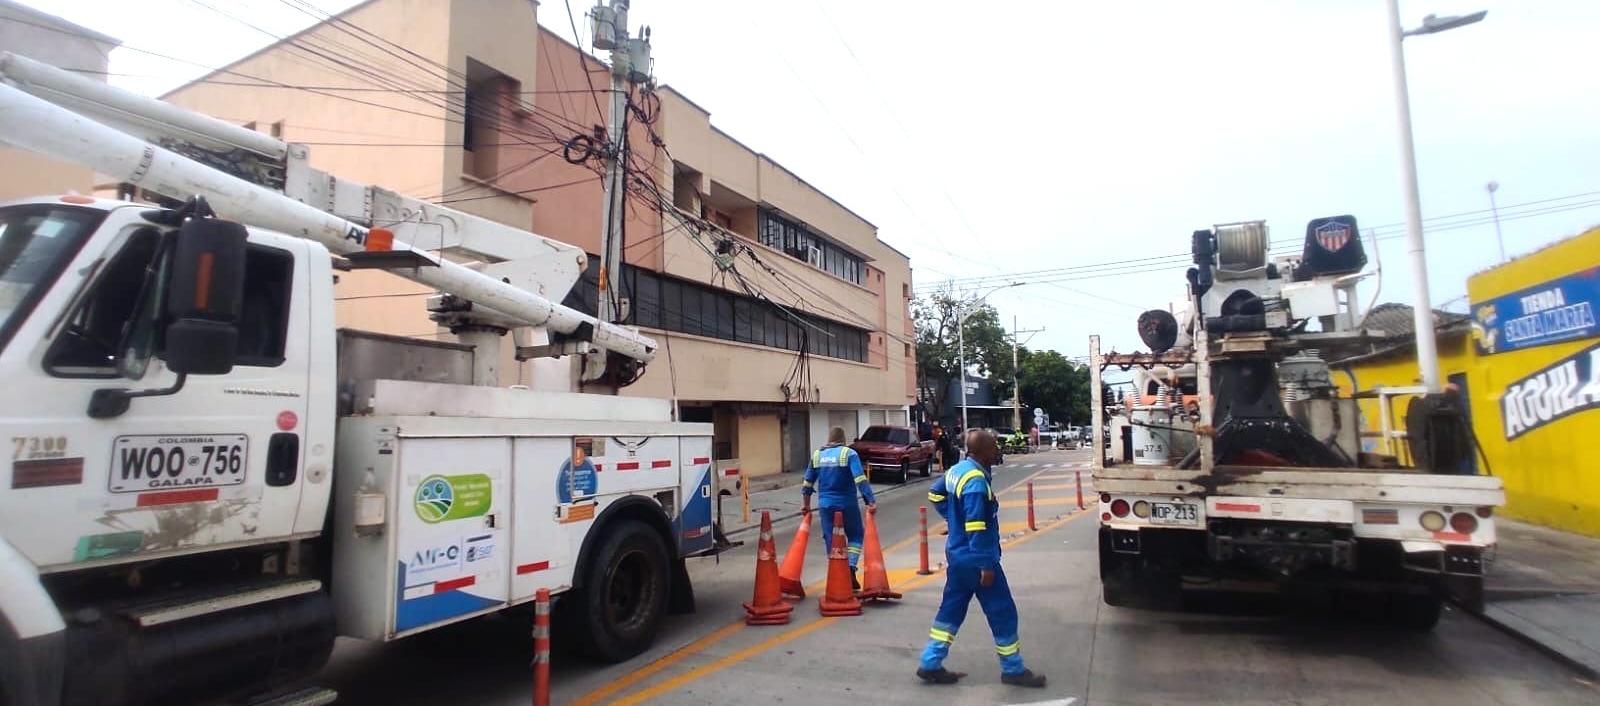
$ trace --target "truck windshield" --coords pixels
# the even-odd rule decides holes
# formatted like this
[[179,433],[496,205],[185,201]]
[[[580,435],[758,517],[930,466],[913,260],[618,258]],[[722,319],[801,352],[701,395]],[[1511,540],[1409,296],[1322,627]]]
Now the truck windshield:
[[103,211],[47,204],[29,204],[0,208],[0,350],[4,349],[13,335],[105,215]]

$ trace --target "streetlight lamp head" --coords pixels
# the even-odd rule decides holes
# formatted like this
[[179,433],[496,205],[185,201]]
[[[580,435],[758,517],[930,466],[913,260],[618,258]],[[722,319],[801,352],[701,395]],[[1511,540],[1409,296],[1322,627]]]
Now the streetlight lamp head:
[[1442,17],[1432,14],[1425,16],[1421,27],[1404,33],[1409,36],[1432,34],[1442,32],[1476,23],[1486,18],[1487,10],[1469,14]]
[[1492,194],[1498,191],[1499,185],[1497,181],[1490,180],[1486,185],[1486,188],[1488,192]]

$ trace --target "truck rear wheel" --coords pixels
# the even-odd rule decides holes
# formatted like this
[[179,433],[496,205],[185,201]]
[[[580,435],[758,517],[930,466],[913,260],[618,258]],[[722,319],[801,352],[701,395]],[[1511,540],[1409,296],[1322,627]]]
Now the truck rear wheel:
[[586,568],[581,586],[562,602],[566,610],[568,621],[583,652],[590,657],[607,662],[619,662],[641,653],[652,644],[665,611],[670,587],[670,564],[667,549],[657,532],[639,521],[626,520],[606,529],[606,539]]
[[1119,554],[1111,549],[1109,530],[1103,526],[1100,530],[1099,559],[1103,601],[1110,606],[1140,609],[1173,610],[1182,607],[1182,582],[1180,573],[1152,565],[1139,554]]
[[1388,606],[1388,616],[1391,623],[1397,626],[1418,631],[1429,631],[1435,627],[1441,615],[1442,609],[1442,599],[1438,594],[1429,592],[1423,594],[1399,593],[1391,595]]

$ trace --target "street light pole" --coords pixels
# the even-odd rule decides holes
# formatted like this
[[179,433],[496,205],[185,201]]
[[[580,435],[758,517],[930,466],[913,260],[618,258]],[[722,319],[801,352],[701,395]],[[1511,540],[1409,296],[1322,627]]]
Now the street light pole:
[[1413,304],[1416,348],[1423,386],[1432,394],[1441,391],[1435,326],[1431,304],[1421,214],[1418,180],[1404,56],[1403,41],[1409,35],[1431,34],[1466,25],[1481,20],[1485,13],[1481,12],[1466,16],[1441,18],[1429,14],[1421,28],[1407,32],[1401,25],[1398,0],[1386,0],[1388,11],[1397,120],[1400,144],[1403,194],[1405,202],[1406,239],[1414,290]]
[[1500,222],[1495,195],[1499,187],[1498,181],[1491,181],[1486,184],[1486,189],[1488,193],[1491,204],[1491,210],[1496,233],[1500,256],[1500,262],[1505,262],[1507,258]]
[[968,429],[968,399],[966,389],[966,378],[967,374],[965,365],[964,332],[965,322],[977,305],[983,302],[987,297],[1000,290],[1011,287],[1020,286],[1021,282],[1011,282],[994,288],[980,296],[970,302],[963,303],[957,313],[958,343],[958,370],[961,392],[961,426],[964,431]]

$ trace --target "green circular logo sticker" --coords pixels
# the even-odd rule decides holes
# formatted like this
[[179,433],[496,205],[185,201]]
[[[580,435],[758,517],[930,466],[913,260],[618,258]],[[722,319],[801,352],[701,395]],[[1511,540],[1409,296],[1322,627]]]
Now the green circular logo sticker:
[[424,478],[414,494],[414,506],[417,516],[426,523],[432,524],[452,520],[482,516],[488,513],[492,503],[492,479],[484,474],[445,475],[434,475]]
[[414,502],[417,514],[424,522],[436,523],[444,519],[454,503],[454,491],[449,481],[445,477],[435,475],[425,479],[415,493]]

